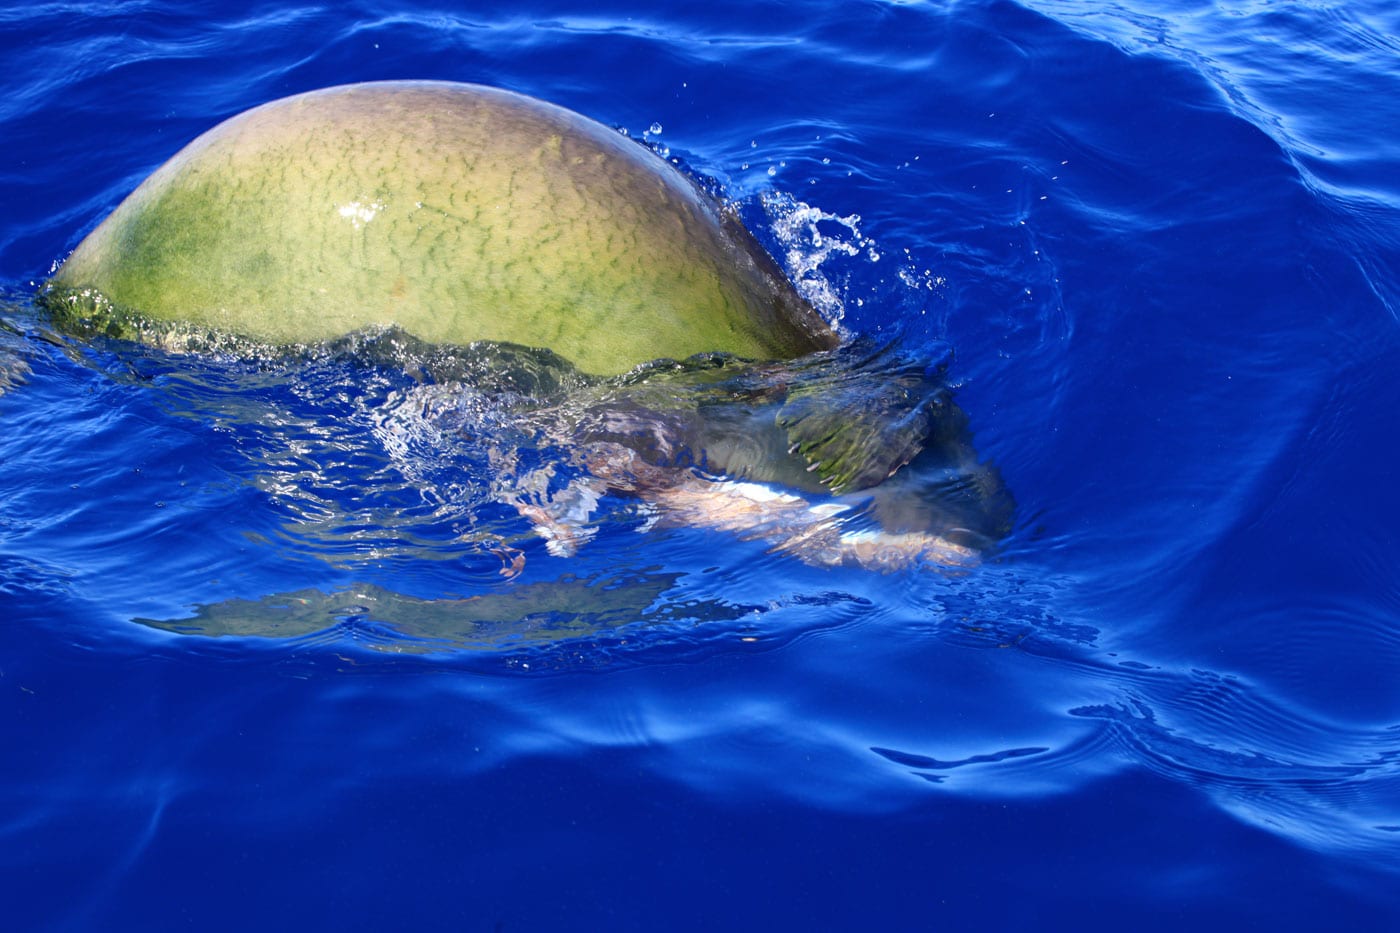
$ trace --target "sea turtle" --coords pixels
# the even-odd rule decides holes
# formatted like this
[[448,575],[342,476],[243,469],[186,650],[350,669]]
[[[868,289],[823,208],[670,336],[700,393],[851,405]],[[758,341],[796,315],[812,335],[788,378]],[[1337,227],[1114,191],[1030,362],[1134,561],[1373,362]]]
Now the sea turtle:
[[[40,299],[63,327],[168,345],[206,347],[224,335],[248,345],[304,347],[367,329],[391,328],[403,344],[455,347],[431,376],[519,400],[520,423],[576,450],[585,474],[551,491],[547,477],[523,472],[501,494],[533,521],[555,552],[568,553],[581,541],[592,504],[605,490],[636,494],[671,519],[760,534],[813,562],[887,566],[925,558],[957,563],[1004,530],[1008,501],[992,468],[979,466],[939,368],[917,354],[843,341],[803,299],[737,218],[671,165],[617,132],[563,108],[509,91],[456,83],[414,81],[346,85],[274,101],[233,117],[196,139],[157,170],[84,239],[44,286]],[[862,490],[873,490],[880,530],[851,531],[837,518],[860,508]],[[886,481],[923,454],[925,480]]]

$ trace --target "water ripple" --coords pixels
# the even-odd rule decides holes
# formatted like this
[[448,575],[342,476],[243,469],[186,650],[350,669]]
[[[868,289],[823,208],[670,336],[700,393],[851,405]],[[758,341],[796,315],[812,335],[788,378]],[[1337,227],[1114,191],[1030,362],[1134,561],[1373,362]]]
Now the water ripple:
[[[683,787],[682,810],[750,825],[795,800],[804,824],[879,815],[870,848],[840,855],[878,865],[886,835],[971,813],[959,832],[913,859],[1005,867],[1023,836],[972,855],[996,811],[1054,826],[1027,876],[1179,910],[1185,884],[1207,905],[1268,903],[1317,876],[1400,864],[1400,638],[1390,450],[1400,336],[1396,37],[1400,26],[1388,5],[995,2],[759,5],[611,12],[548,4],[483,13],[371,1],[344,8],[313,4],[51,3],[0,11],[12,65],[0,103],[0,472],[0,600],[13,633],[0,674],[11,729],[6,868],[94,879],[66,909],[72,926],[100,925],[126,890],[148,898],[161,850],[284,839],[310,824],[337,840],[431,785],[447,788],[434,814],[498,811],[513,840],[548,839],[586,811],[628,815]],[[32,283],[152,168],[217,120],[264,100],[330,83],[395,76],[483,81],[558,100],[654,146],[732,204],[825,312],[852,334],[957,350],[948,374],[977,441],[1017,497],[1016,528],[976,566],[872,574],[806,566],[764,539],[657,523],[635,496],[604,496],[574,557],[553,549],[500,493],[525,476],[540,506],[580,477],[580,464],[530,420],[373,346],[297,360],[170,355],[49,334],[27,300]],[[1271,835],[1205,853],[1184,825],[1211,825],[1219,812]],[[1189,854],[1132,853],[1131,815],[1151,812]],[[655,828],[621,819],[603,834],[636,848]],[[497,774],[540,786],[504,804]],[[325,848],[328,873],[357,867]],[[1029,881],[998,879],[1020,901]]]

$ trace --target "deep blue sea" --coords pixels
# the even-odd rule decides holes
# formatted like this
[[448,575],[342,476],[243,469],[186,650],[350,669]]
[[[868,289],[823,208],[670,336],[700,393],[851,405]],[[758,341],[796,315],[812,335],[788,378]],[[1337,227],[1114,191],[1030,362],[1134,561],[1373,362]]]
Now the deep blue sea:
[[[0,21],[0,922],[4,930],[543,930],[1386,929],[1400,925],[1400,303],[1400,10],[1392,0],[1290,3],[1261,0],[640,3],[527,0],[514,4],[5,1]],[[1014,530],[971,569],[886,572],[811,567],[762,541],[702,528],[646,529],[626,501],[604,502],[593,538],[574,557],[553,557],[520,517],[489,501],[485,469],[452,426],[453,406],[387,366],[344,357],[272,365],[55,334],[32,297],[49,272],[140,180],[201,132],[255,104],[323,86],[393,77],[482,82],[545,98],[628,133],[731,202],[804,291],[846,334],[953,351],[948,375],[976,442],[1015,498]],[[507,576],[481,530],[517,541],[525,571]]]

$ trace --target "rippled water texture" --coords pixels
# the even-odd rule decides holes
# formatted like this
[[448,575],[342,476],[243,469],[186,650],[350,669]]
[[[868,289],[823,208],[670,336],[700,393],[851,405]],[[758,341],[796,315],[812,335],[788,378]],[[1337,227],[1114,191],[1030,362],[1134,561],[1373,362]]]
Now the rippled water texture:
[[[616,5],[530,3],[507,12],[405,5],[46,4],[0,10],[0,616],[9,627],[0,656],[0,887],[6,928],[716,929],[1175,928],[1206,921],[1286,928],[1388,928],[1400,917],[1400,553],[1393,422],[1400,392],[1400,19],[1391,5],[1137,2]],[[810,300],[850,337],[928,366],[966,422],[910,501],[954,510],[966,489],[997,490],[1011,526],[971,540],[976,559],[875,568],[803,559],[785,531],[656,516],[656,489],[592,483],[576,442],[607,396],[485,392],[460,361],[374,337],[294,359],[169,352],[54,333],[31,299],[43,276],[140,180],[195,135],[248,106],[318,86],[391,77],[479,81],[547,98],[626,131],[733,204]],[[856,506],[826,529],[858,536],[884,513]],[[553,495],[572,538],[548,540],[534,528]],[[767,462],[766,449],[735,444],[734,463]],[[879,378],[915,370],[880,357]]]

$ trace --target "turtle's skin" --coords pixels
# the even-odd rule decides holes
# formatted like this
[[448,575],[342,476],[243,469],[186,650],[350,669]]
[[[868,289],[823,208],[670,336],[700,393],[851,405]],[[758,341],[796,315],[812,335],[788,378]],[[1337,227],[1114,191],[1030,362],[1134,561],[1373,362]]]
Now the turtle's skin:
[[464,345],[483,340],[551,349],[588,374],[614,375],[651,360],[718,351],[753,360],[787,359],[838,345],[836,334],[802,299],[742,224],[666,161],[617,132],[566,109],[509,91],[470,84],[416,81],[345,85],[274,101],[229,119],[197,138],[157,170],[83,240],[47,283],[42,299],[61,322],[126,338],[159,339],[174,327],[225,334],[269,345],[310,345],[368,328],[393,326],[429,343]]

